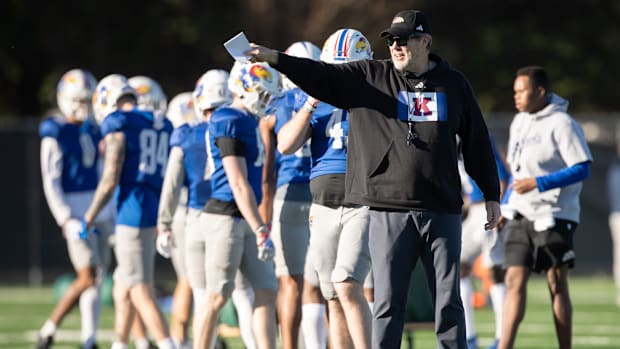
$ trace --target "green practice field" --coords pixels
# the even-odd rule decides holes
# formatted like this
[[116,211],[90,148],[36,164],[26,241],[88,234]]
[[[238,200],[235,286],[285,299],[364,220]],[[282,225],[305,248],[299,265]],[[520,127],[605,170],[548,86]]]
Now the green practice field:
[[[574,312],[574,324],[573,347],[577,349],[620,349],[620,309],[614,304],[614,287],[610,278],[571,278],[571,290]],[[53,292],[51,287],[35,288],[12,286],[0,286],[0,348],[15,349],[33,348],[37,332],[53,307]],[[557,348],[547,289],[543,279],[536,277],[530,281],[526,317],[520,328],[515,348],[534,348],[538,349]],[[79,315],[77,309],[64,320],[56,340],[55,348],[77,348],[79,343]],[[490,343],[494,332],[494,322],[491,308],[476,310],[476,323],[479,334],[479,344],[482,349]],[[99,348],[109,348],[113,335],[113,308],[109,306],[103,308],[99,337]],[[434,349],[436,345],[433,332],[429,330],[417,330],[413,335],[413,348]],[[244,348],[239,338],[224,338],[228,349]],[[402,348],[408,348],[408,341],[404,338]]]

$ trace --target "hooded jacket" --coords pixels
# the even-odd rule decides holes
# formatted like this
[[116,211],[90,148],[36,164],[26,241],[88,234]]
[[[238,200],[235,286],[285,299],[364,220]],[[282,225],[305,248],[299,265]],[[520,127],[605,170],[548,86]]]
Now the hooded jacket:
[[[508,146],[507,160],[514,178],[519,179],[543,176],[556,172],[579,163],[592,161],[592,156],[586,142],[583,131],[577,122],[567,113],[568,101],[554,94],[550,94],[548,104],[542,109],[535,113],[520,112],[516,114],[511,124]],[[554,225],[554,218],[559,218],[579,222],[580,207],[579,202],[579,196],[582,186],[581,181],[567,186],[556,188],[541,192],[536,188],[529,192],[521,194],[510,192],[506,203],[502,207],[502,214],[508,218],[513,218],[517,211],[533,222],[536,230],[544,230]]]
[[397,71],[390,60],[366,60],[334,65],[290,56],[280,53],[275,67],[311,96],[350,112],[345,202],[385,209],[426,210],[460,214],[462,204],[460,182],[457,164],[456,136],[460,135],[466,170],[480,187],[487,201],[499,201],[499,184],[495,162],[486,126],[470,85],[461,73],[453,69],[437,55],[431,54],[428,58],[437,63],[435,68],[419,76]]

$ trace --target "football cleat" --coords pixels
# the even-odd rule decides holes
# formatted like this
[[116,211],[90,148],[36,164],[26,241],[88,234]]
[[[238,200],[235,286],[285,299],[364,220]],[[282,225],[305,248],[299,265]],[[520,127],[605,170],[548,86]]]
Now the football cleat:
[[39,335],[37,339],[36,347],[34,348],[39,349],[50,349],[54,341],[53,336],[48,336],[44,337]]

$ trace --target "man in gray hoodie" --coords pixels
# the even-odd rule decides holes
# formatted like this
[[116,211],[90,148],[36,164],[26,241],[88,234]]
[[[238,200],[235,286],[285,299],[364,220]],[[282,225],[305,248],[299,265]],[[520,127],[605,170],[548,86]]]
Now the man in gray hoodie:
[[510,127],[507,159],[513,176],[513,180],[504,199],[502,215],[508,219],[504,230],[505,234],[506,296],[504,305],[502,333],[498,347],[504,349],[513,347],[518,327],[525,314],[527,284],[531,271],[545,272],[550,291],[553,314],[560,349],[571,347],[572,325],[572,309],[568,287],[568,269],[574,265],[573,235],[579,221],[580,208],[579,201],[581,182],[589,176],[589,168],[592,157],[581,128],[567,112],[568,102],[550,91],[550,81],[544,69],[536,66],[523,67],[517,71],[513,86],[515,106],[518,111]]

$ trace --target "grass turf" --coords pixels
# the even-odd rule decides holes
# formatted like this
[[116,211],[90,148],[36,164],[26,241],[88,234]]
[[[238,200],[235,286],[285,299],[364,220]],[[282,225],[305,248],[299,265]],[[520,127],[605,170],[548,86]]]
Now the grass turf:
[[[578,278],[574,277],[570,279],[571,294],[573,305],[573,349],[620,349],[620,310],[615,304],[615,291],[611,278]],[[8,285],[0,285],[0,348],[23,349],[34,347],[37,332],[51,311],[54,305],[52,286],[38,288]],[[541,277],[533,277],[529,284],[526,316],[520,327],[515,347],[520,348],[545,349],[557,348],[557,344],[546,283]],[[76,308],[62,323],[54,347],[58,349],[70,348],[74,349],[79,346],[79,313]],[[494,332],[494,319],[490,307],[476,310],[475,319],[479,337],[479,346],[484,348],[491,343]],[[103,307],[99,335],[99,348],[109,348],[113,335],[113,307]],[[414,348],[435,348],[436,344],[433,330],[417,330],[412,336],[412,344]],[[224,338],[228,349],[242,349],[243,345],[239,337]],[[402,348],[408,348],[408,342],[404,339]]]

